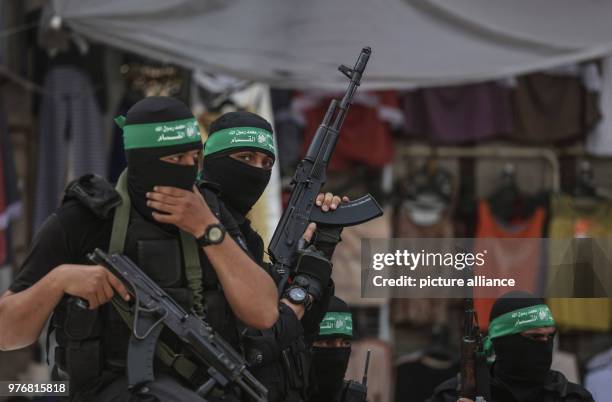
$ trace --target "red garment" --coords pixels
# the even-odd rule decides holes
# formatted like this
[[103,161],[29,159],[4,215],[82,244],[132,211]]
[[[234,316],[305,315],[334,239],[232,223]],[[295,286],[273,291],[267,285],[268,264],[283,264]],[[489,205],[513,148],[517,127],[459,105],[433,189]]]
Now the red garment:
[[[393,161],[394,152],[393,141],[388,124],[398,124],[402,118],[396,93],[391,91],[381,91],[357,94],[343,124],[338,142],[329,166],[329,170],[348,170],[355,164],[363,164],[370,167],[379,168]],[[333,97],[325,93],[308,92],[298,95],[294,101],[292,109],[297,119],[304,123],[304,141],[300,155],[304,156],[326,112],[330,102]]]
[[[512,224],[513,228],[505,228],[497,221],[487,202],[482,199],[479,203],[478,220],[478,226],[476,234],[475,250],[487,249],[486,264],[480,271],[490,278],[514,278],[517,283],[517,290],[524,290],[533,292],[538,288],[541,256],[541,239],[545,217],[545,210],[541,207],[536,209],[532,216],[520,223]],[[478,298],[478,294],[491,296],[491,289],[474,288],[474,306],[478,316],[479,323],[482,329],[487,329],[489,324],[489,315],[496,298],[486,297]],[[516,243],[506,240],[499,243],[499,247],[492,247],[495,243],[495,239],[534,239],[529,241],[523,241],[517,240]],[[501,294],[509,291],[500,289]]]

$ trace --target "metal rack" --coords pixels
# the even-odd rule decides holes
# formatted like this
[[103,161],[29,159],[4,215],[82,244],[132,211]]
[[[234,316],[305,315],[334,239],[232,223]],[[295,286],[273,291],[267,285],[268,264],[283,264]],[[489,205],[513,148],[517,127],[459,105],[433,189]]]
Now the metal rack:
[[552,148],[536,147],[523,147],[502,145],[498,146],[491,145],[471,147],[462,147],[444,146],[436,147],[425,145],[405,145],[396,149],[396,155],[402,158],[413,157],[460,158],[492,158],[496,159],[501,158],[524,159],[541,159],[547,162],[550,166],[550,173],[552,185],[551,190],[557,194],[560,190],[560,166],[558,154]]

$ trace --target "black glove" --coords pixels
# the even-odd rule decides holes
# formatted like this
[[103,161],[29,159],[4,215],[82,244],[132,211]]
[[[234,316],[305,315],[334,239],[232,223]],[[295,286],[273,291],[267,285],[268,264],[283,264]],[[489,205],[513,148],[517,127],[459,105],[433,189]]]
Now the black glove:
[[312,243],[317,249],[323,253],[328,260],[331,260],[334,251],[336,246],[341,240],[341,234],[343,227],[321,225],[317,225],[313,238]]
[[315,302],[321,299],[322,292],[327,286],[331,276],[332,264],[315,246],[311,245],[306,248],[298,252],[298,256],[296,264],[296,268],[293,277],[293,283],[304,288],[312,295]]

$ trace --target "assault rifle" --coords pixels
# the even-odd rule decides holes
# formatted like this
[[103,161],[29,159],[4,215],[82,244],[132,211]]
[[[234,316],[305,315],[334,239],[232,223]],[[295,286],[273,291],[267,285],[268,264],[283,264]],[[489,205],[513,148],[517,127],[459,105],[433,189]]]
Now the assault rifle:
[[473,298],[468,298],[466,301],[464,329],[461,346],[460,380],[459,389],[459,397],[463,398],[467,398],[476,402],[483,402],[489,400],[488,383],[489,376],[487,367],[482,354],[482,337],[478,323],[478,318],[473,303]]
[[[97,248],[93,253],[87,255],[90,261],[105,267],[125,284],[131,296],[133,313],[132,332],[129,343],[127,363],[128,385],[133,388],[154,380],[153,363],[159,336],[164,326],[176,334],[190,352],[189,358],[194,362],[183,361],[183,368],[187,363],[194,371],[193,376],[197,377],[199,369],[207,379],[196,391],[200,396],[205,397],[215,388],[227,389],[233,386],[237,386],[257,402],[267,402],[267,390],[247,369],[246,361],[204,321],[186,311],[177,303],[126,256],[115,254],[109,255]],[[125,304],[116,294],[112,302]],[[129,311],[130,306],[123,306]],[[176,358],[184,358],[181,354]],[[78,301],[86,303],[83,299]]]
[[279,293],[281,294],[289,276],[300,240],[309,222],[314,222],[321,225],[344,227],[360,224],[382,215],[382,210],[373,197],[369,194],[347,203],[341,203],[335,211],[324,213],[314,206],[316,198],[326,180],[326,169],[338,140],[341,127],[360,82],[372,50],[367,46],[361,52],[355,65],[352,69],[342,64],[339,69],[350,81],[348,87],[340,102],[333,99],[313,139],[303,160],[299,163],[292,180],[293,187],[289,202],[271,239],[268,250],[274,268],[281,278],[279,284]]

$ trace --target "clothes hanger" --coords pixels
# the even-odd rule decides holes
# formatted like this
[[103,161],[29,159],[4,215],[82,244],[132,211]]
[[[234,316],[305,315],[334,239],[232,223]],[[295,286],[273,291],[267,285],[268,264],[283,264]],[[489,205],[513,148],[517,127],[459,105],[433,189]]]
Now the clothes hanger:
[[593,166],[588,160],[581,160],[578,165],[578,170],[576,176],[576,180],[572,195],[575,204],[579,206],[590,206],[595,203],[603,201],[612,201],[612,189],[601,187],[596,184]]
[[38,45],[47,51],[49,57],[55,57],[62,53],[76,52],[79,56],[84,56],[88,54],[90,47],[89,42],[80,34],[65,26],[61,17],[53,13],[50,7],[45,7],[42,12],[37,38]]
[[588,201],[600,198],[597,194],[597,190],[595,185],[593,168],[590,162],[586,160],[583,160],[579,162],[577,171],[576,180],[573,190],[573,196],[578,200]]
[[449,171],[438,166],[437,158],[433,154],[427,160],[419,169],[402,181],[401,186],[402,190],[401,192],[402,204],[406,207],[411,220],[415,223],[424,226],[430,226],[438,223],[451,203],[454,184],[452,175]]
[[494,215],[504,222],[509,223],[518,216],[522,218],[522,207],[524,202],[525,196],[520,189],[517,179],[516,172],[516,166],[512,163],[506,163],[501,170],[499,177],[499,184],[491,194],[486,198]]

